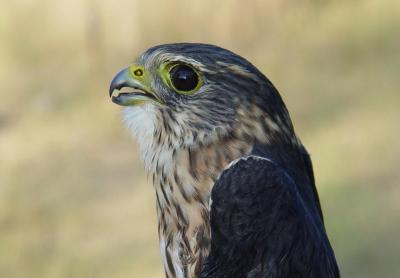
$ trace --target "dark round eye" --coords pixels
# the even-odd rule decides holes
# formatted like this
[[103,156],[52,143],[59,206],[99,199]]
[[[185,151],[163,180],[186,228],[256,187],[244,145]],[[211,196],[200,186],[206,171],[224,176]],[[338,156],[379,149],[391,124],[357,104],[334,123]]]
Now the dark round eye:
[[175,65],[170,71],[170,78],[173,85],[177,90],[187,92],[191,91],[197,87],[199,82],[199,78],[197,74],[194,69],[186,65]]

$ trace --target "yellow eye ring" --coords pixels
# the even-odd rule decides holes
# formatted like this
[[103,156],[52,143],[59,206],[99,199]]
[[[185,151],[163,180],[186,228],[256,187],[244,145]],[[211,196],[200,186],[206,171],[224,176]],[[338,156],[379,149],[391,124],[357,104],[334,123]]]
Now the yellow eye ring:
[[161,76],[164,82],[171,88],[175,91],[180,94],[192,94],[198,91],[200,87],[201,87],[203,83],[201,77],[198,73],[196,69],[189,65],[181,63],[169,63],[162,66],[160,70]]

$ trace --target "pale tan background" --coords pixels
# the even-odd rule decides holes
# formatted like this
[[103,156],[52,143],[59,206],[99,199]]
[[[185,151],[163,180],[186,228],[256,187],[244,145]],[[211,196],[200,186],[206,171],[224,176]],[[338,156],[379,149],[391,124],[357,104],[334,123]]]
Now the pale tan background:
[[109,82],[117,70],[128,64],[140,53],[154,44],[185,41],[214,43],[234,51],[248,58],[266,74],[279,89],[291,113],[297,132],[312,154],[328,232],[344,277],[400,277],[400,170],[399,122],[400,116],[400,0],[332,1],[251,1],[179,0],[159,1],[1,0],[0,8],[0,277],[162,277],[156,231],[154,195],[138,158],[136,145],[119,120],[119,107],[111,103],[107,94]]

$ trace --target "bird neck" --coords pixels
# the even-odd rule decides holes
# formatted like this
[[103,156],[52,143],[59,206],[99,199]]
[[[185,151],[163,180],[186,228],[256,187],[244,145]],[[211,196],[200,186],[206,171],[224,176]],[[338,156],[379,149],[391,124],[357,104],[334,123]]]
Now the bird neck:
[[249,153],[252,147],[250,143],[245,141],[231,138],[226,138],[216,143],[207,145],[178,149],[170,149],[160,148],[164,150],[153,155],[157,164],[150,168],[156,194],[159,236],[160,240],[160,247],[167,277],[196,277],[202,264],[202,259],[208,255],[210,243],[209,207],[210,192],[216,180],[225,167],[233,160]]
[[152,105],[143,107],[129,107],[125,113],[125,122],[135,135],[139,143],[141,155],[147,171],[152,177],[156,194],[159,238],[160,242],[160,249],[164,264],[165,272],[167,277],[196,277],[202,265],[202,261],[208,254],[210,246],[210,232],[209,209],[210,194],[212,187],[225,167],[234,160],[251,153],[255,142],[260,142],[269,149],[277,151],[298,142],[292,135],[292,130],[288,118],[274,118],[266,114],[262,109],[252,106],[250,110],[238,109],[237,114],[238,119],[228,126],[214,130],[206,131],[189,132],[183,129],[188,126],[179,124],[168,117],[168,113],[162,116],[162,110],[156,110]]

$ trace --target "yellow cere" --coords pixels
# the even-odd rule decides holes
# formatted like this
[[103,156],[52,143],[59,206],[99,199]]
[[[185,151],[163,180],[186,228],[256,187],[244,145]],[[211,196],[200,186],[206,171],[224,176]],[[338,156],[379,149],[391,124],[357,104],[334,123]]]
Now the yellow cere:
[[144,71],[143,67],[135,65],[131,65],[129,68],[129,72],[132,77],[136,79],[142,79],[144,75]]

